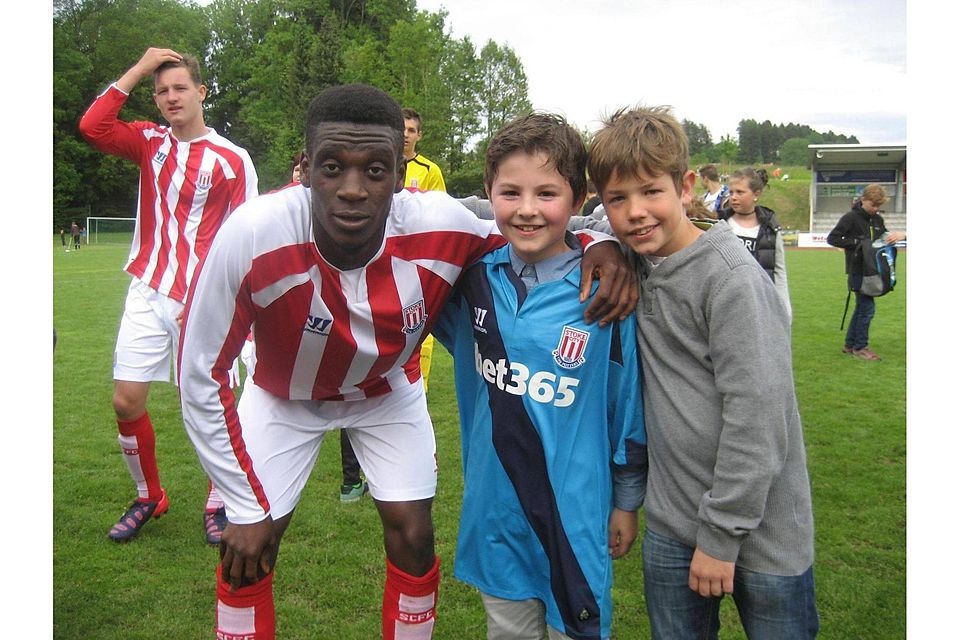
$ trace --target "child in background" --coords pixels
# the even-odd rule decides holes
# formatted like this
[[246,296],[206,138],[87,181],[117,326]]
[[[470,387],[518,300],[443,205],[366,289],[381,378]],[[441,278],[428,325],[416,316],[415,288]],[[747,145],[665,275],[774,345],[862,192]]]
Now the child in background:
[[718,217],[728,222],[736,235],[772,279],[780,296],[788,310],[788,317],[792,317],[792,310],[788,288],[784,244],[780,224],[773,210],[757,204],[768,182],[768,175],[765,169],[754,170],[750,167],[744,167],[734,172],[729,179],[729,206],[719,212]]
[[732,593],[748,638],[814,638],[819,628],[813,582],[813,519],[802,429],[793,382],[789,317],[771,280],[724,221],[702,231],[687,218],[683,209],[691,202],[696,176],[688,170],[687,139],[681,126],[666,108],[639,108],[615,113],[593,138],[588,171],[598,187],[610,223],[621,242],[630,249],[641,279],[640,301],[637,312],[638,337],[643,370],[643,400],[650,455],[650,471],[645,508],[647,528],[643,544],[645,596],[654,639],[717,638],[721,597]]
[[487,614],[488,638],[500,640],[599,639],[610,638],[612,609],[612,560],[628,552],[637,534],[637,510],[643,502],[647,461],[633,315],[605,327],[585,324],[578,288],[582,250],[566,224],[584,202],[586,151],[579,133],[558,116],[535,113],[508,124],[493,138],[487,153],[485,181],[499,229],[510,245],[497,249],[466,271],[434,332],[454,357],[463,446],[464,494],[454,575],[479,589]]

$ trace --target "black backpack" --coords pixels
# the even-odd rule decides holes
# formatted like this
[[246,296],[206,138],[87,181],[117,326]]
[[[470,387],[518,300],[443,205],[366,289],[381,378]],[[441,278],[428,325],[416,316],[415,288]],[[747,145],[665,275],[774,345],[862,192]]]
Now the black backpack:
[[884,245],[877,247],[868,239],[862,239],[855,250],[854,259],[860,263],[862,275],[858,289],[849,288],[840,328],[842,331],[848,309],[851,291],[856,291],[864,295],[872,297],[880,297],[893,290],[896,285],[896,264],[897,250],[894,245]]
[[863,275],[859,291],[863,295],[874,297],[882,296],[894,289],[896,284],[896,266],[897,248],[892,245],[883,245],[877,248],[868,240],[862,240],[857,250],[858,258],[861,262]]

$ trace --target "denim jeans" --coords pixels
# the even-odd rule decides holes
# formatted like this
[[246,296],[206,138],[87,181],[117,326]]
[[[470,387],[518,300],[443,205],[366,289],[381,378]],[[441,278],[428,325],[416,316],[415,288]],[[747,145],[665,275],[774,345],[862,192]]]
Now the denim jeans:
[[845,341],[845,346],[856,350],[864,348],[868,346],[869,338],[869,327],[875,313],[875,302],[873,297],[864,295],[855,291],[856,301],[855,308],[849,323]]
[[[681,543],[657,534],[648,529],[643,540],[644,589],[653,640],[716,640],[719,630],[719,610],[722,597],[703,597],[688,587],[689,569],[695,549]],[[733,598],[746,634],[752,640],[797,640],[814,638],[820,629],[814,594],[813,566],[799,576],[781,576],[759,573],[737,567],[734,576]]]

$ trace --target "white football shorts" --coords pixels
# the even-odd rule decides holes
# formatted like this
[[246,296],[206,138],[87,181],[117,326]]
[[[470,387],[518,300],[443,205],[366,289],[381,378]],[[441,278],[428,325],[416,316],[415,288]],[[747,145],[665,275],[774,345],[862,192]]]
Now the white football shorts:
[[315,463],[324,435],[341,427],[346,431],[368,483],[372,498],[387,502],[410,501],[431,498],[435,495],[437,482],[436,443],[421,381],[379,397],[353,401],[284,400],[247,381],[238,404],[238,414],[247,451],[271,506],[271,514],[275,520],[294,510]]
[[[133,278],[128,290],[114,353],[113,379],[134,382],[172,382],[177,385],[177,357],[179,346],[180,325],[176,320],[185,307],[182,303],[159,293],[137,278]],[[239,367],[235,360],[230,373],[231,386],[236,387],[239,383]]]

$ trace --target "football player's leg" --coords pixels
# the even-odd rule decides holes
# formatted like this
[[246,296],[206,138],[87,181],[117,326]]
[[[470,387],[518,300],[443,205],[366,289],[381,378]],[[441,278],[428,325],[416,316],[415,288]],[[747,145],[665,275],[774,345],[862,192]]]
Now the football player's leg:
[[223,565],[218,563],[216,571],[217,587],[216,628],[217,638],[242,638],[246,640],[274,640],[276,635],[276,617],[272,584],[275,566],[282,537],[293,516],[292,512],[274,522],[274,532],[278,540],[270,560],[270,571],[254,582],[243,582],[239,588],[232,590],[229,582],[223,578]]
[[270,504],[277,541],[270,563],[271,570],[255,582],[242,584],[237,590],[231,592],[229,583],[223,579],[221,565],[217,569],[217,637],[240,637],[252,640],[273,640],[275,633],[275,611],[272,584],[274,567],[281,540],[316,460],[323,434],[323,425],[319,425],[315,410],[319,403],[282,400],[252,384],[246,384],[237,407],[243,435],[244,445]]
[[440,561],[434,551],[433,529],[430,511],[433,499],[411,502],[376,502],[384,528],[384,544],[387,556],[387,566],[382,609],[383,640],[394,640],[398,638],[425,640],[432,638],[440,578]]
[[156,459],[154,427],[147,411],[147,401],[150,383],[154,381],[169,381],[172,343],[157,302],[163,297],[138,280],[134,280],[128,291],[115,349],[113,373],[115,387],[112,401],[120,434],[119,442],[132,477],[137,485],[139,500],[155,502],[163,499]]
[[370,400],[361,421],[351,426],[351,442],[363,468],[384,527],[384,547],[388,558],[382,611],[384,640],[400,637],[420,640],[432,637],[440,576],[438,559],[435,554],[431,507],[436,488],[436,445],[422,387],[416,385],[393,392],[388,396]]

